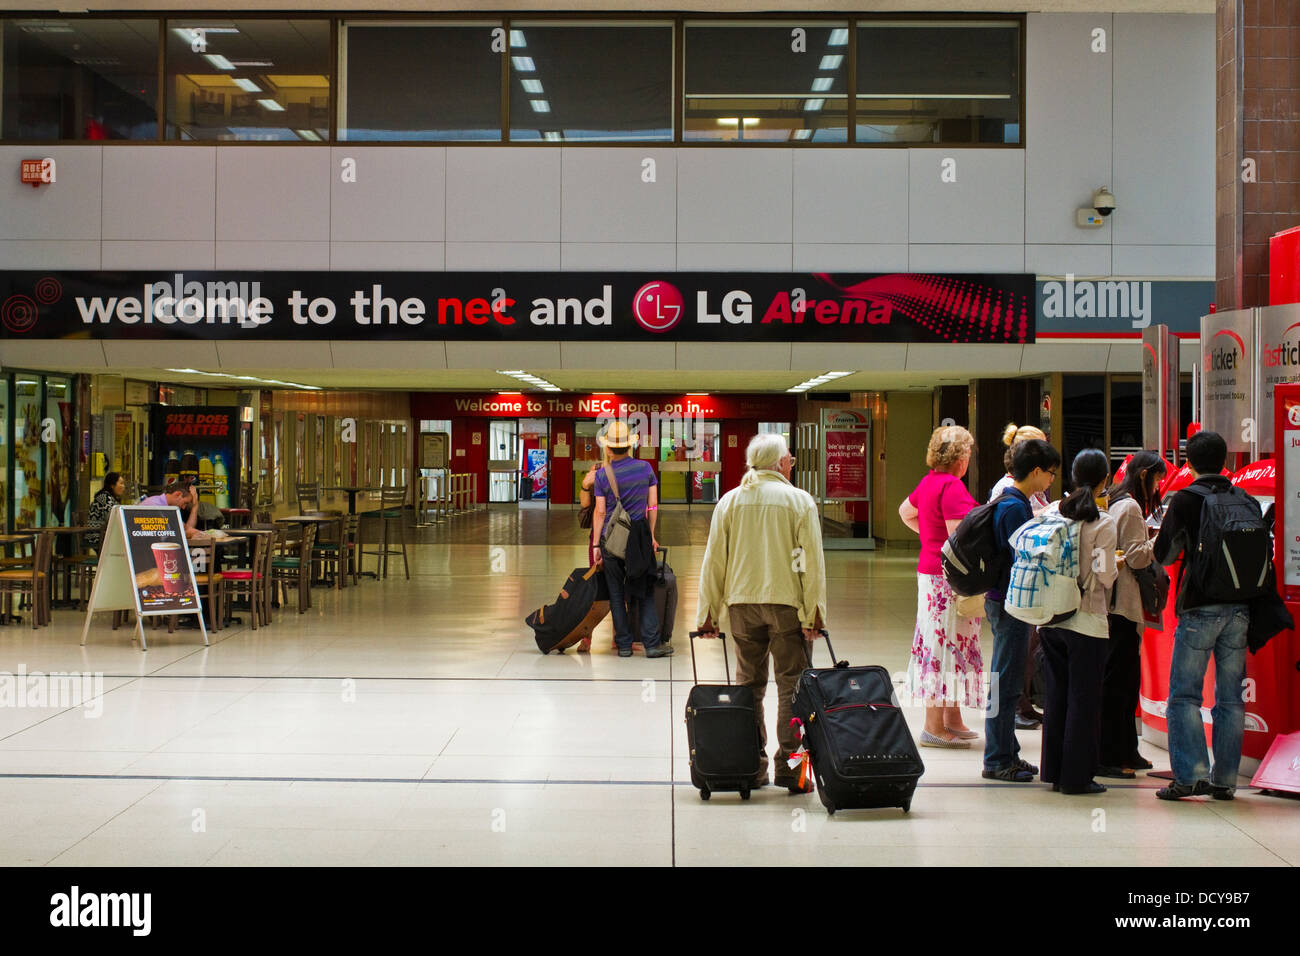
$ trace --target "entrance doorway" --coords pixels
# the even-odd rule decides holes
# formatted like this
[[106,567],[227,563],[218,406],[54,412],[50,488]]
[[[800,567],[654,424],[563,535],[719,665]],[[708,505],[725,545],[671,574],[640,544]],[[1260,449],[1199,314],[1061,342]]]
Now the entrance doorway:
[[719,454],[721,423],[716,421],[695,422],[691,419],[661,423],[659,443],[660,500],[664,503],[704,504],[713,505],[718,501],[721,470]]
[[549,468],[550,462],[549,419],[495,419],[490,421],[488,430],[489,452],[488,472],[490,504],[514,504],[522,508],[547,508],[549,504]]

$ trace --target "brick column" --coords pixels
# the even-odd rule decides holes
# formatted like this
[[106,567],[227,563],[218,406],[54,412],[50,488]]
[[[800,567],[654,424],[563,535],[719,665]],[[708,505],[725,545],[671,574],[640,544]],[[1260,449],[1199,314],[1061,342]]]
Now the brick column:
[[[1217,7],[1216,82],[1216,300],[1220,310],[1266,305],[1268,301],[1268,238],[1276,232],[1300,224],[1300,0],[1219,0]],[[1253,160],[1253,168],[1242,169],[1246,160]]]

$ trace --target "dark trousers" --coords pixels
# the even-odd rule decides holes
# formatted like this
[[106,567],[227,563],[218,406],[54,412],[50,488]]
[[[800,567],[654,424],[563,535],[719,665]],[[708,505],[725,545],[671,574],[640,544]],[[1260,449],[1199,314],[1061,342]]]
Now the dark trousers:
[[1139,699],[1141,629],[1137,623],[1112,613],[1108,618],[1110,638],[1103,679],[1100,725],[1099,763],[1109,767],[1127,767],[1137,753],[1138,739],[1135,720]]
[[631,649],[633,644],[629,623],[628,598],[634,596],[643,598],[640,603],[640,631],[643,647],[648,651],[661,644],[659,624],[652,589],[648,600],[643,597],[646,591],[645,578],[635,582],[627,580],[625,561],[608,555],[604,559],[604,571],[610,595],[610,609],[613,620],[615,643],[621,649]]
[[1101,683],[1108,647],[1108,640],[1080,634],[1067,629],[1045,627],[1040,629],[1040,637],[1044,651],[1046,698],[1042,731],[1042,781],[1058,784],[1063,791],[1084,791],[1092,781],[1098,762],[1098,743],[1100,724]]
[[1036,655],[1040,640],[1037,627],[1031,625],[1028,629],[1028,644],[1025,665],[1025,684],[1023,694],[1018,705],[1018,712],[1021,716],[1031,719],[1038,719],[1033,699],[1034,690],[1033,686],[1035,674],[1037,670]]
[[801,674],[808,665],[802,629],[797,609],[782,605],[758,604],[738,604],[729,606],[729,617],[736,654],[736,682],[753,689],[761,755],[761,776],[767,773],[767,740],[764,704],[769,676],[769,655],[774,668],[778,694],[777,731],[779,746],[775,756],[775,778],[779,785],[794,782],[798,774],[788,766],[787,757],[799,748],[792,724],[794,690]]

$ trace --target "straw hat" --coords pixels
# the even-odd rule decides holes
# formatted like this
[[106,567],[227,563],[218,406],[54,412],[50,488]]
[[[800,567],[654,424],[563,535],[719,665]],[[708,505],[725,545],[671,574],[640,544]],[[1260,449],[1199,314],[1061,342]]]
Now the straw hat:
[[636,436],[631,433],[627,423],[620,421],[613,421],[607,427],[603,435],[598,436],[598,441],[602,447],[614,450],[625,450],[631,448],[636,442]]

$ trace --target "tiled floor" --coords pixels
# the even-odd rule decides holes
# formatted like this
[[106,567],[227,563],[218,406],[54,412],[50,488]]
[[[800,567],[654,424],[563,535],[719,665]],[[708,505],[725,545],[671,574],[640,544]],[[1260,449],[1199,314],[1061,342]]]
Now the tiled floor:
[[[0,627],[0,671],[103,673],[102,690],[64,707],[0,707],[0,864],[560,864],[1139,865],[1297,865],[1300,857],[1295,804],[1241,790],[1235,803],[1158,803],[1155,779],[1122,783],[1100,797],[1062,797],[1039,785],[994,784],[980,779],[980,750],[923,752],[927,768],[909,815],[890,810],[825,815],[818,800],[766,788],[746,803],[728,794],[703,803],[689,783],[682,712],[691,674],[685,634],[693,614],[708,513],[665,512],[661,535],[679,579],[678,655],[671,660],[619,659],[609,651],[609,624],[602,625],[592,655],[540,656],[521,619],[538,604],[552,599],[568,570],[586,562],[572,513],[481,514],[421,532],[412,550],[412,575],[344,590],[315,589],[310,613],[281,613],[269,629],[226,628],[204,649],[194,631],[151,632],[147,654],[98,617],[86,648],[79,647],[82,617],[58,610],[52,627]],[[827,555],[832,632],[839,657],[905,670],[915,605],[915,554],[832,552]],[[722,677],[719,647],[701,647],[702,676]],[[1038,733],[1020,734],[1027,758],[1037,759]],[[1163,751],[1143,745],[1158,767],[1168,767]],[[908,710],[914,732],[921,714]]]

